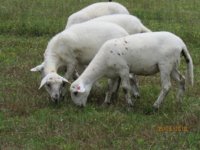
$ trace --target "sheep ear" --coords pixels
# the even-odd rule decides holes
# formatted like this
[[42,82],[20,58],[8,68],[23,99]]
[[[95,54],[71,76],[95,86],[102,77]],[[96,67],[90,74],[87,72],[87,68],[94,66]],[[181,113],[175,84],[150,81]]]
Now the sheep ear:
[[46,83],[47,81],[47,77],[44,77],[41,82],[39,89],[43,87]]
[[72,83],[70,82],[66,79],[62,77],[62,81],[63,81],[70,84]]
[[35,72],[41,72],[44,68],[44,63],[41,64],[31,69],[30,71]]

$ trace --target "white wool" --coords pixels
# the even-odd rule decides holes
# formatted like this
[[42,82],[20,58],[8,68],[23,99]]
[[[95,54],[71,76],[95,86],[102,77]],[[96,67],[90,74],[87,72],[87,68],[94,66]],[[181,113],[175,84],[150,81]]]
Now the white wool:
[[100,16],[108,15],[113,14],[129,14],[128,10],[122,5],[116,2],[100,2],[92,4],[69,16],[66,27],[66,29],[75,24],[84,22]]

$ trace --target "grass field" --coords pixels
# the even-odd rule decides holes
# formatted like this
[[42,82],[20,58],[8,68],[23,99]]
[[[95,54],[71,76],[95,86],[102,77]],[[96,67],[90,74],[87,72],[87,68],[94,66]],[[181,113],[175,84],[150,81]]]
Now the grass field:
[[[116,0],[128,8],[131,13],[139,17],[145,25],[154,31],[166,30],[174,33],[181,37],[187,45],[194,62],[194,67],[195,83],[193,87],[188,87],[181,108],[178,108],[175,101],[177,86],[174,82],[173,87],[158,113],[147,115],[157,97],[160,90],[159,75],[148,77],[140,77],[140,89],[141,97],[131,110],[127,110],[124,98],[123,92],[120,92],[119,100],[106,109],[100,106],[104,99],[106,88],[106,84],[102,81],[102,89],[93,89],[90,95],[87,106],[83,109],[78,108],[73,105],[69,96],[63,102],[56,106],[49,102],[48,95],[44,89],[38,90],[40,82],[40,75],[36,73],[32,73],[28,70],[43,61],[43,53],[50,38],[57,33],[63,30],[66,24],[67,18],[70,14],[96,1],[94,0],[27,0],[0,0],[0,89],[0,150],[31,149],[29,150],[58,149],[127,149],[180,150],[198,150],[200,147],[200,44],[200,0]],[[182,59],[180,67],[183,73],[186,65]],[[176,131],[179,127],[181,131]]]

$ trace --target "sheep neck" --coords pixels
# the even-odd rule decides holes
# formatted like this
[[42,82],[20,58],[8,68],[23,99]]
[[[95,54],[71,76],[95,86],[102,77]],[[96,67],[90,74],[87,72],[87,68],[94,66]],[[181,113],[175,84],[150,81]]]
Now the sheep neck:
[[86,85],[91,85],[91,86],[99,79],[105,75],[106,69],[104,66],[106,65],[102,64],[104,62],[99,62],[101,63],[90,63],[89,65],[82,74],[80,78],[81,78]]
[[56,55],[49,55],[45,56],[45,57],[44,72],[46,76],[48,73],[54,72],[57,72],[58,66],[58,57],[57,59]]
[[45,75],[52,72],[57,72],[58,67],[62,64],[60,64],[61,62],[60,57],[58,55],[58,50],[59,52],[61,48],[62,49],[63,45],[62,47],[63,40],[62,39],[63,35],[62,37],[62,33],[63,32],[59,33],[51,39],[47,46],[47,48],[44,55],[45,61],[44,67],[44,71]]

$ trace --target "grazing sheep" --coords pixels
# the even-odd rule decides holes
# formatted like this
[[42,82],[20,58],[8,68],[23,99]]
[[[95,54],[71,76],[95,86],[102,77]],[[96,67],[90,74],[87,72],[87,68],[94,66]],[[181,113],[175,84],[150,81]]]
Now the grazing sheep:
[[[121,14],[117,14],[115,15],[109,15],[100,17],[90,20],[91,21],[100,21],[114,23],[120,26],[126,30],[129,34],[133,34],[147,32],[151,32],[151,30],[144,26],[141,22],[137,17],[131,15]],[[36,67],[31,69],[31,71],[42,71],[43,69],[44,63],[39,64],[41,65],[36,66]]]
[[127,14],[116,14],[112,15],[109,15],[103,16],[96,18],[95,18],[89,21],[102,21],[111,22],[116,24],[120,26],[126,30],[129,34],[133,34],[147,32],[151,32],[151,30],[144,26],[140,20],[141,19],[139,19],[135,16]]
[[[86,23],[77,24],[62,32],[53,37],[48,44],[47,48],[44,55],[44,64],[42,68],[42,64],[31,69],[31,71],[42,71],[43,78],[41,82],[40,88],[45,85],[46,89],[50,95],[53,101],[58,101],[63,96],[62,89],[64,88],[65,82],[70,82],[67,80],[71,80],[76,67],[79,66],[79,67],[83,66],[88,65],[99,49],[103,44],[105,42],[108,40],[125,36],[129,35],[124,29],[117,25],[113,23],[103,22],[84,22]],[[67,66],[67,71],[64,78],[58,75],[57,70],[62,66]]]
[[[193,86],[193,64],[192,59],[184,43],[180,38],[173,34],[168,32],[149,32],[147,33],[142,33],[116,39],[109,40],[104,44],[85,70],[77,80],[72,83],[70,88],[71,94],[72,99],[75,104],[82,106],[86,105],[87,98],[94,82],[100,78],[106,76],[112,79],[113,86],[118,77],[120,77],[122,81],[122,87],[125,93],[125,98],[129,105],[133,105],[131,98],[130,89],[129,72],[133,73],[136,75],[152,75],[160,71],[161,83],[162,89],[157,100],[155,102],[153,107],[158,109],[169,91],[170,87],[171,87],[170,76],[179,83],[179,90],[177,96],[178,100],[181,101],[181,98],[185,90],[185,80],[184,76],[180,74],[178,70],[178,66],[180,59],[180,55],[182,54],[186,60],[187,66],[187,76],[189,81]],[[112,95],[112,85],[110,91]]]
[[[134,34],[138,33],[151,32],[151,30],[144,26],[140,20],[136,17],[132,15],[126,14],[115,14],[111,15],[108,15],[95,18],[89,21],[96,21],[111,22],[116,24],[120,26],[126,30],[129,34]],[[132,74],[130,74],[130,80],[132,88],[132,92],[134,96],[134,97],[138,98],[140,97],[139,92],[138,85],[137,87],[136,77]],[[112,90],[116,95],[119,87],[120,82],[119,81],[114,84],[116,86],[110,85],[109,86],[109,87],[113,87]],[[109,104],[110,102],[111,96],[109,90],[106,94],[106,97],[105,102],[106,100]],[[110,80],[109,83],[112,83]]]
[[85,22],[94,18],[101,16],[113,14],[129,14],[128,10],[122,5],[116,2],[97,2],[99,3],[95,3],[88,6],[73,14],[69,16],[66,27],[66,29],[75,24]]

